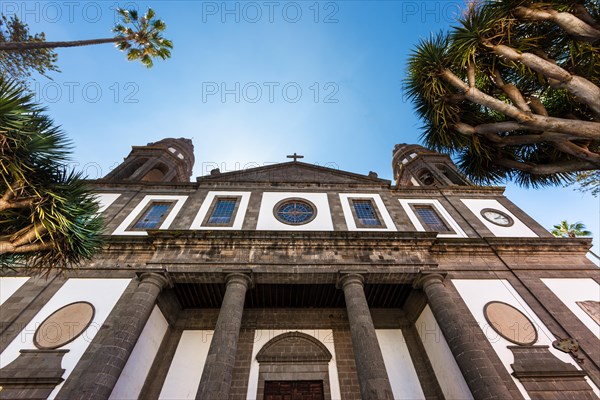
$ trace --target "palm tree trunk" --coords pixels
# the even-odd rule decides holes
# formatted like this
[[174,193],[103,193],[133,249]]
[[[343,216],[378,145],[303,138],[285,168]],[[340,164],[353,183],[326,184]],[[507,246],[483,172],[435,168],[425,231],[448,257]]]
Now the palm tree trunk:
[[74,47],[109,43],[113,43],[125,41],[131,39],[131,37],[115,37],[111,38],[107,38],[73,41],[49,42],[42,41],[38,42],[10,42],[0,43],[0,51],[17,51],[39,49],[67,47]]

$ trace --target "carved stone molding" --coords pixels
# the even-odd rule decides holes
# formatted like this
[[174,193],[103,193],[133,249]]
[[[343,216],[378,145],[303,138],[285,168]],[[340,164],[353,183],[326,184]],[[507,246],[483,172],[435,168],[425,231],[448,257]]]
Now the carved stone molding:
[[0,394],[0,399],[18,399],[47,398],[57,385],[64,381],[62,377],[65,371],[61,366],[62,358],[70,350],[62,349],[60,350],[21,350],[19,356],[12,362],[0,370],[0,387],[2,387]]

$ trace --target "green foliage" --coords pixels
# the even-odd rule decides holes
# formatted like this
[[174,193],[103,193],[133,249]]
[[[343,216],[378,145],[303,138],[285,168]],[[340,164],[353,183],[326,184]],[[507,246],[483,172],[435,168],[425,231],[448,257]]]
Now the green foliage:
[[137,11],[118,9],[122,22],[113,27],[114,37],[110,38],[60,42],[46,42],[44,33],[30,35],[28,26],[13,16],[10,20],[2,14],[0,18],[0,66],[3,72],[14,78],[24,82],[36,71],[45,77],[49,71],[59,71],[55,64],[57,56],[53,49],[60,47],[70,47],[110,43],[116,43],[118,49],[127,52],[127,60],[132,61],[139,61],[148,68],[153,67],[153,59],[157,57],[164,60],[171,56],[172,42],[164,38],[162,34],[166,28],[166,24],[161,20],[156,18],[153,10],[149,8],[145,15],[139,16]]
[[[576,155],[559,150],[553,142],[528,139],[543,132],[538,129],[501,130],[493,132],[496,140],[483,134],[465,134],[456,127],[460,124],[476,127],[516,120],[499,111],[466,99],[464,91],[458,90],[445,79],[445,72],[449,72],[468,85],[472,83],[480,91],[506,104],[513,104],[511,99],[501,88],[497,76],[501,76],[504,82],[516,87],[528,105],[536,98],[549,116],[565,119],[600,122],[594,112],[571,93],[558,85],[546,76],[522,63],[498,56],[494,51],[493,46],[508,46],[519,54],[530,53],[551,61],[570,73],[584,78],[596,85],[600,85],[600,41],[585,40],[570,34],[551,20],[537,21],[521,18],[516,10],[520,7],[567,12],[578,16],[584,8],[588,15],[600,25],[600,4],[589,0],[573,1],[486,0],[472,3],[454,27],[447,33],[439,33],[419,42],[409,57],[405,87],[423,124],[421,139],[427,147],[452,156],[461,170],[476,184],[500,183],[508,179],[526,187],[536,187],[572,182],[578,174],[571,169],[546,174],[531,172],[531,166],[559,165],[581,161]],[[592,153],[600,154],[600,140],[570,138],[573,143]],[[503,160],[518,163],[526,168],[507,167]],[[467,67],[472,67],[474,82],[469,82]],[[524,139],[515,141],[500,143],[504,138],[520,138]],[[582,169],[589,169],[588,164],[581,162]]]
[[[45,113],[43,108],[33,102],[33,94],[26,93],[23,86],[0,75],[0,193],[2,199],[0,206],[0,267],[13,267],[25,266],[48,271],[54,269],[72,267],[91,257],[101,244],[102,221],[98,215],[98,203],[83,181],[81,174],[68,170],[67,165],[71,145],[64,134]],[[24,240],[33,233],[31,239]]]
[[117,34],[117,38],[124,39],[116,44],[120,51],[127,51],[127,59],[130,61],[140,60],[147,68],[153,67],[153,58],[158,57],[164,60],[171,56],[170,51],[173,47],[172,41],[166,39],[162,36],[162,32],[166,29],[166,25],[161,19],[155,19],[155,13],[150,7],[146,14],[140,17],[136,10],[129,10],[119,9],[118,12],[121,17],[123,23],[115,25],[113,32]]
[[578,174],[576,178],[575,184],[578,184],[577,190],[583,192],[587,192],[591,193],[594,197],[598,197],[600,193],[600,170],[593,171],[584,171]]
[[[44,76],[48,77],[47,73],[51,71],[60,71],[56,65],[57,55],[52,48],[44,48],[40,49],[7,51],[0,51],[0,69],[13,78],[18,80],[23,81],[30,77],[34,71]],[[17,17],[13,15],[10,19],[0,13],[0,43],[13,42],[45,42],[45,36],[44,32],[30,35],[28,25],[24,23]]]
[[562,220],[560,224],[554,225],[551,231],[552,234],[557,237],[567,237],[571,238],[591,236],[591,232],[586,230],[586,226],[581,222],[577,222],[573,224],[569,224],[566,220]]

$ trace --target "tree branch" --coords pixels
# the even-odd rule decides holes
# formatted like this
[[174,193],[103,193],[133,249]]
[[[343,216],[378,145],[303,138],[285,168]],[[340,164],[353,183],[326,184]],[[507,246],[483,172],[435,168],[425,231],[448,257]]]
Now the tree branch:
[[476,83],[475,74],[475,67],[473,63],[469,63],[467,66],[467,74],[469,85],[470,88],[475,87],[475,81]]
[[18,247],[9,242],[1,241],[0,244],[0,255],[5,254],[21,254],[26,253],[39,252],[48,250],[52,249],[53,246],[51,242],[46,242],[44,243],[40,242],[32,244],[19,246]]
[[594,43],[600,39],[600,31],[589,24],[585,21],[570,13],[566,12],[562,12],[552,9],[543,9],[539,8],[537,9],[521,6],[514,9],[514,15],[520,19],[534,21],[551,21],[555,23],[569,34],[582,40]]
[[4,202],[8,202],[14,197],[15,193],[15,191],[9,186],[4,193],[0,201]]
[[515,169],[530,173],[532,174],[545,175],[570,172],[575,172],[583,170],[593,170],[598,168],[590,163],[582,162],[578,160],[557,163],[540,165],[532,163],[526,163],[502,158],[495,160],[497,164],[510,169]]
[[11,202],[7,202],[2,199],[0,199],[0,212],[10,209],[28,208],[29,207],[33,206],[34,202],[34,198],[27,198],[29,199],[24,199],[16,201]]
[[475,103],[492,109],[514,119],[520,124],[530,130],[559,132],[573,135],[579,137],[596,140],[600,140],[600,123],[585,121],[579,121],[533,114],[525,112],[510,104],[506,103],[480,91],[475,87],[471,88],[461,79],[448,69],[444,69],[441,73],[441,77],[465,95],[465,98]]
[[520,53],[511,47],[504,45],[495,45],[488,42],[485,45],[491,48],[494,53],[499,56],[515,62],[520,62],[535,71],[545,76],[548,80],[552,87],[566,89],[586,105],[595,113],[600,115],[600,88],[588,80],[577,75],[573,75],[559,66],[538,56],[528,52]]
[[577,4],[573,6],[573,12],[572,12],[575,16],[589,25],[600,31],[600,25],[589,12],[586,7],[580,4]]
[[42,225],[33,225],[24,233],[19,236],[10,242],[16,247],[18,247],[26,244],[33,243],[37,239],[41,238],[41,236],[47,233],[47,229]]
[[529,96],[528,99],[529,104],[532,110],[537,114],[548,117],[549,115],[546,108],[542,102],[536,97],[532,96]]
[[556,132],[541,132],[536,134],[508,136],[503,137],[498,134],[501,132],[507,132],[521,130],[529,130],[529,128],[525,127],[518,123],[513,121],[495,123],[483,124],[473,126],[460,122],[453,126],[461,133],[465,135],[472,135],[479,134],[483,136],[500,147],[547,142],[574,140],[581,140],[581,138],[574,136]]
[[557,149],[561,151],[593,164],[600,169],[600,155],[590,151],[576,144],[569,141],[556,141],[552,143]]
[[492,80],[496,86],[502,90],[506,94],[516,107],[523,111],[527,112],[531,112],[531,110],[518,88],[512,84],[506,84],[502,78],[499,70],[495,68],[494,72],[494,76]]

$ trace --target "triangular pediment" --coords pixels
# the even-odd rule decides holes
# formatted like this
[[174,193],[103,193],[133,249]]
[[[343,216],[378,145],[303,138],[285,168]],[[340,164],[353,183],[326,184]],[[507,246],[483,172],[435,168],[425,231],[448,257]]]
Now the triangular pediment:
[[326,167],[318,166],[301,162],[293,161],[290,162],[225,173],[212,173],[206,176],[198,177],[196,181],[203,182],[209,181],[222,182],[247,182],[270,183],[308,183],[331,184],[363,184],[388,185],[390,181],[371,176],[357,174]]

